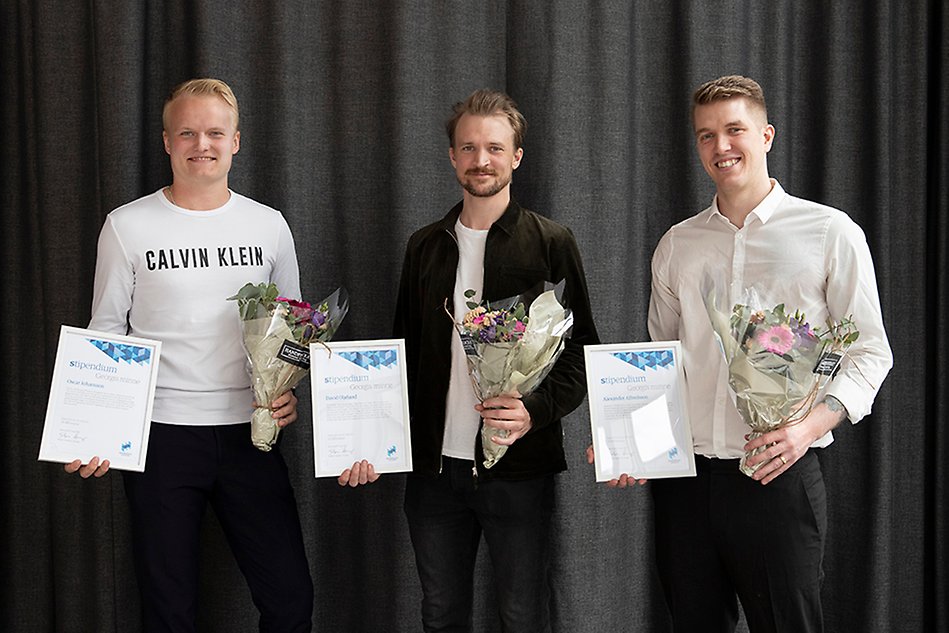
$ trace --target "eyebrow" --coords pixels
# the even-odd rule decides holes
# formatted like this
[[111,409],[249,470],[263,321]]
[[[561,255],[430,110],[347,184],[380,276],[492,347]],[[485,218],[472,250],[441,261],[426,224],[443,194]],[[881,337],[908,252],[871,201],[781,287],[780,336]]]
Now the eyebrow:
[[[724,128],[737,127],[748,127],[747,123],[740,120],[735,120],[724,124]],[[710,132],[713,130],[709,127],[697,128],[694,133],[697,134],[705,132]]]

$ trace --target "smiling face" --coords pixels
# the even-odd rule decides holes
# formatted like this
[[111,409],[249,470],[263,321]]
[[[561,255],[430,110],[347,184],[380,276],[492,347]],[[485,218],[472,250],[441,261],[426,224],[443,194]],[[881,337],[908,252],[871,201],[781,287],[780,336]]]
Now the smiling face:
[[165,149],[169,155],[175,183],[206,187],[222,183],[226,186],[228,173],[232,162],[232,156],[238,152],[240,144],[240,134],[236,127],[236,117],[234,112],[223,99],[216,96],[188,96],[180,96],[168,104],[166,128],[163,133]]
[[469,195],[481,198],[494,196],[510,187],[513,172],[519,165],[523,152],[522,148],[515,147],[514,131],[506,116],[502,114],[487,116],[465,114],[457,122],[454,133],[454,146],[449,148],[449,153],[458,181]]
[[768,174],[766,157],[774,138],[774,128],[766,122],[764,113],[743,97],[733,97],[695,106],[693,116],[697,149],[702,165],[715,184],[719,194],[732,197],[760,191],[767,193],[771,186]]

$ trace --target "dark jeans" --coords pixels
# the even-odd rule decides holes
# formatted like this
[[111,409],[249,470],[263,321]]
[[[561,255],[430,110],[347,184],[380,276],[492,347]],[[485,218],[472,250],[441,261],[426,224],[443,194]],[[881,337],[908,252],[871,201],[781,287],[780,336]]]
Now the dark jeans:
[[146,632],[194,632],[197,600],[200,523],[209,502],[214,509],[260,613],[260,631],[307,632],[311,630],[313,591],[295,500],[285,464],[277,448],[266,454],[251,445],[249,424],[203,427],[152,423],[144,473],[124,472],[124,483],[131,510],[135,564],[143,602]]
[[474,481],[471,461],[453,459],[445,457],[442,472],[437,478],[410,476],[406,483],[405,509],[423,592],[422,611],[423,628],[427,632],[472,631],[473,574],[480,537],[484,535],[493,567],[502,630],[511,633],[549,632],[548,544],[550,524],[554,503],[554,476],[520,481]]
[[820,467],[815,451],[811,451],[775,480],[764,486],[739,472],[737,460],[717,460],[696,456],[697,477],[650,481],[655,503],[657,566],[676,633],[733,633],[738,621],[738,597],[752,633],[806,633],[823,631],[820,591],[824,540],[826,533],[826,495]]

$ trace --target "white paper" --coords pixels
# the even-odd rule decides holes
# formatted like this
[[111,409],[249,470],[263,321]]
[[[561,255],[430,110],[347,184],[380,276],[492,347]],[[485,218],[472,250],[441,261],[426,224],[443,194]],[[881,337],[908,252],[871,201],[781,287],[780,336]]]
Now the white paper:
[[39,455],[39,460],[66,463],[79,459],[85,464],[94,456],[109,460],[111,469],[143,471],[145,466],[153,400],[158,371],[161,342],[100,332],[62,325],[58,346]]
[[676,440],[673,434],[666,395],[662,395],[640,408],[630,413],[633,439],[640,458],[644,462],[650,461],[664,454],[676,446]]
[[364,459],[373,464],[377,473],[412,471],[412,463],[404,343],[403,339],[331,343],[326,346],[312,343],[310,349],[315,477],[337,476],[356,462]]
[[585,346],[588,395],[597,481],[608,481],[625,474],[641,479],[695,476],[691,431],[683,397],[684,379],[679,342],[667,342],[618,344]]

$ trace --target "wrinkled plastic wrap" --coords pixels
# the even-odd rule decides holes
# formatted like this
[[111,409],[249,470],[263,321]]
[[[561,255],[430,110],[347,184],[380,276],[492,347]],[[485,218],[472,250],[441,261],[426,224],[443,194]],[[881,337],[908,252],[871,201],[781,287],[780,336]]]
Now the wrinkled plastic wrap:
[[[463,323],[456,325],[464,347],[470,376],[476,396],[481,401],[501,395],[518,396],[527,395],[536,388],[547,375],[561,353],[573,323],[572,313],[561,304],[564,282],[556,286],[545,284],[544,291],[532,301],[525,315],[522,296],[486,304],[469,312]],[[508,431],[482,425],[482,446],[485,457],[484,466],[489,469],[502,458],[508,447],[494,442],[492,436],[507,437]],[[479,315],[506,320],[510,327],[492,328],[478,321]]]

